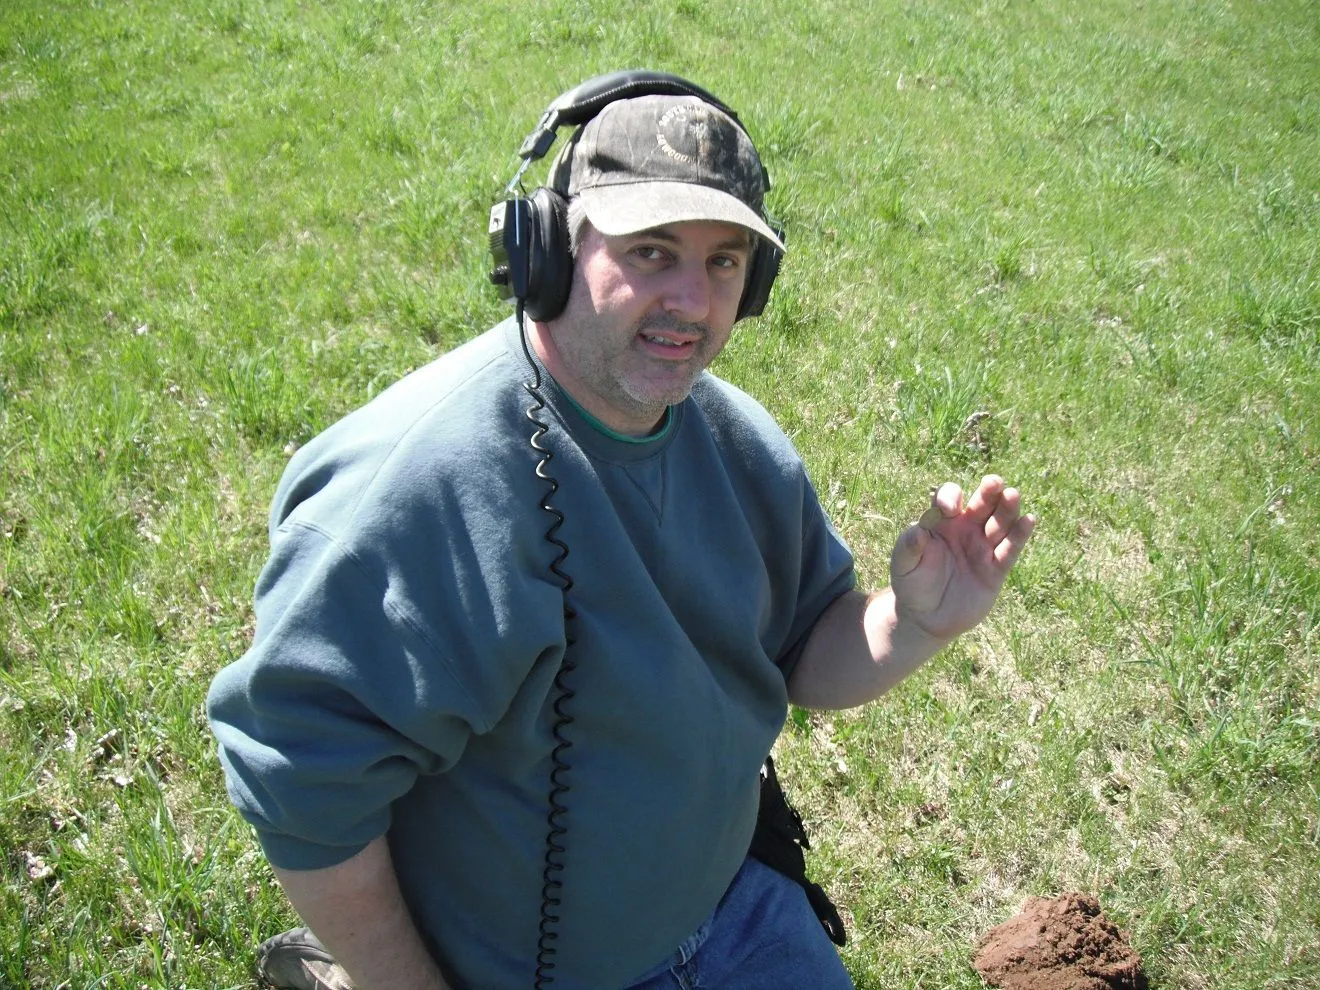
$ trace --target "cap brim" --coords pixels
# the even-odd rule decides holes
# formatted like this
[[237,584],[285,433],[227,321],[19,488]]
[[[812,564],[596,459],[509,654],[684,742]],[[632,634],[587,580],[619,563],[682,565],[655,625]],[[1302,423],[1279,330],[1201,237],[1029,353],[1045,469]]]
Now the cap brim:
[[708,186],[685,182],[649,181],[595,186],[578,191],[578,197],[588,218],[597,230],[608,236],[628,235],[672,223],[703,221],[731,223],[745,228],[775,245],[781,251],[785,250],[782,241],[757,213],[734,196]]

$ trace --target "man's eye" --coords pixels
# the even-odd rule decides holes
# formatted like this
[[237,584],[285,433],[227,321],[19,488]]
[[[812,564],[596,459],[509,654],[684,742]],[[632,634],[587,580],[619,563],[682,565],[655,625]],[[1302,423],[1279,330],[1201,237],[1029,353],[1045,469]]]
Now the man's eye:
[[656,261],[663,260],[665,253],[663,249],[655,246],[647,245],[639,245],[633,249],[633,253],[642,260],[651,261]]
[[711,262],[715,267],[725,269],[735,269],[740,266],[741,260],[739,257],[730,255],[718,255],[712,258]]

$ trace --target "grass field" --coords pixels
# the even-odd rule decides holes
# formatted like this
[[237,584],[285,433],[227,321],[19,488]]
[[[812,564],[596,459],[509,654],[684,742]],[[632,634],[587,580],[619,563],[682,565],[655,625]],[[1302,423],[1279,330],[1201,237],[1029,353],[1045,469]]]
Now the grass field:
[[595,72],[640,65],[687,74],[737,107],[763,150],[792,249],[766,316],[741,328],[715,370],[761,397],[798,444],[866,579],[883,581],[889,545],[937,481],[999,472],[1021,487],[1041,526],[992,619],[878,704],[834,717],[795,711],[779,746],[781,768],[815,835],[814,870],[845,908],[854,938],[844,956],[860,988],[980,988],[970,961],[977,936],[1036,894],[1089,890],[1130,936],[1159,990],[1320,987],[1320,3],[1278,2],[785,2],[562,0],[521,5],[227,0],[198,4],[6,0],[0,17],[0,988],[253,987],[251,946],[293,921],[247,829],[228,807],[201,703],[211,675],[246,649],[270,493],[290,451],[394,379],[503,316],[483,278],[486,212],[515,168],[514,150],[551,97]]

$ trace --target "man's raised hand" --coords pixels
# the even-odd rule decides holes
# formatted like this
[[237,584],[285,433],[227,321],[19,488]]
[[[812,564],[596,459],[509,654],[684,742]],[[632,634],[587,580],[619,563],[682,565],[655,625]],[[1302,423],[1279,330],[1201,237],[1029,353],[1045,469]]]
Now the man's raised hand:
[[934,491],[929,509],[899,536],[890,561],[891,583],[900,619],[910,620],[936,639],[949,640],[978,624],[990,611],[1008,574],[1031,535],[1037,520],[1021,513],[1021,498],[1017,489],[1006,487],[1001,477],[991,475],[985,477],[964,507],[962,489],[955,483],[945,483]]

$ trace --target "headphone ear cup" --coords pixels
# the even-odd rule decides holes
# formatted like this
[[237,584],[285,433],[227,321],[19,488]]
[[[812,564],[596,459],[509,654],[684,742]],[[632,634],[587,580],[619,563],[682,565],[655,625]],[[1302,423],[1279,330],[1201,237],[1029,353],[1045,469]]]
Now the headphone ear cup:
[[539,187],[527,200],[530,212],[531,237],[527,294],[524,300],[525,313],[532,319],[541,322],[551,320],[561,314],[567,302],[572,280],[573,261],[570,248],[567,218],[567,205],[563,196],[548,187]]
[[[773,243],[758,238],[749,269],[747,279],[736,316],[735,321],[760,315],[767,304],[771,289],[779,270],[783,254]],[[776,231],[782,238],[782,231]]]

